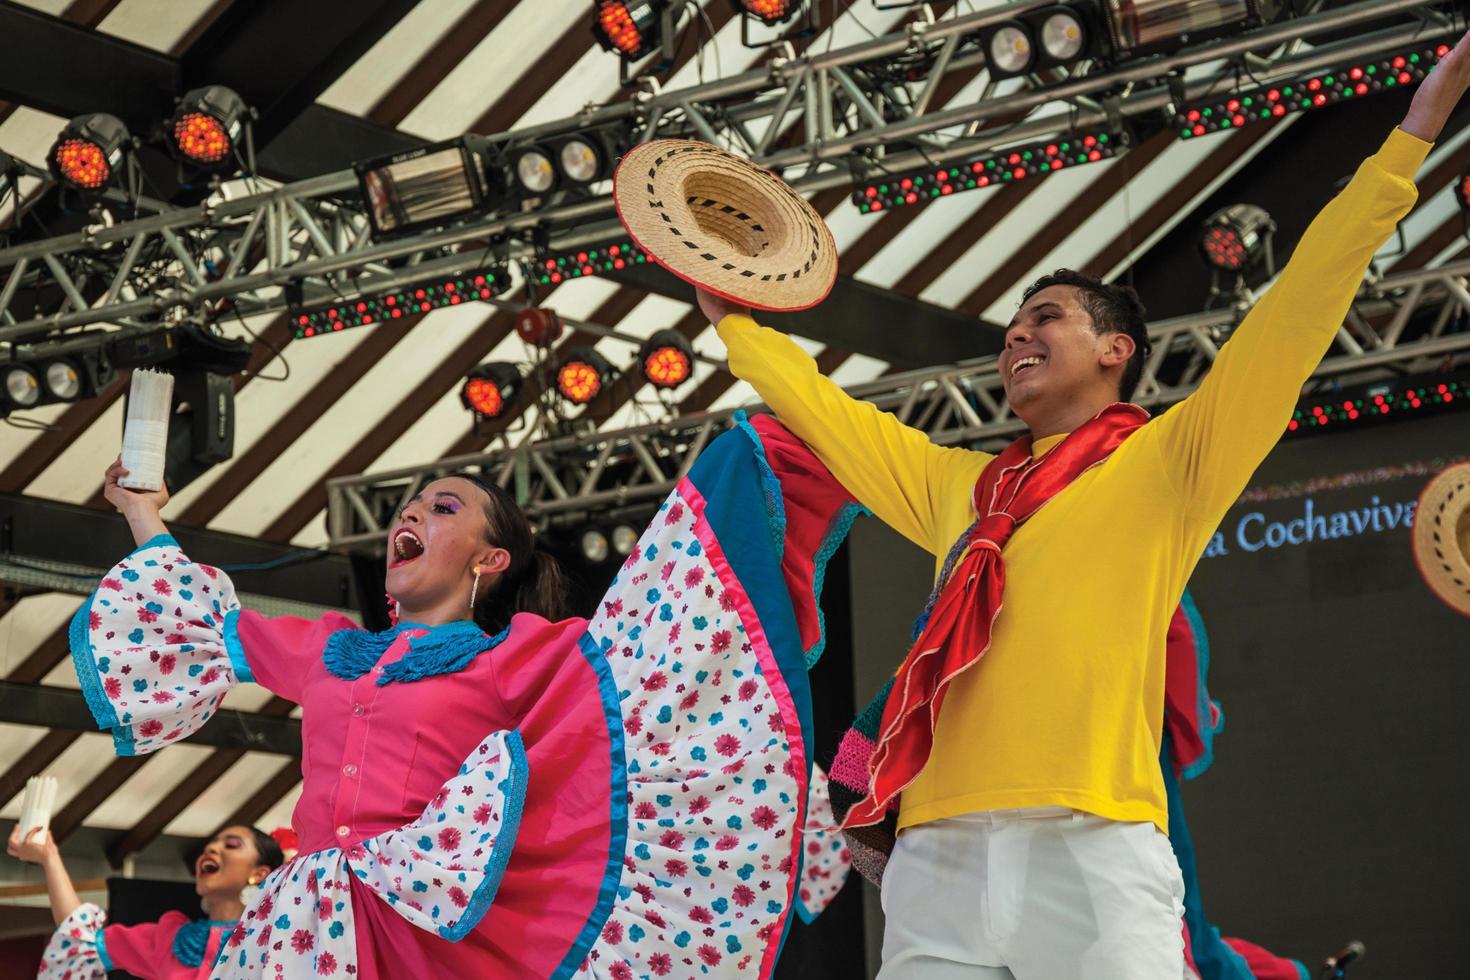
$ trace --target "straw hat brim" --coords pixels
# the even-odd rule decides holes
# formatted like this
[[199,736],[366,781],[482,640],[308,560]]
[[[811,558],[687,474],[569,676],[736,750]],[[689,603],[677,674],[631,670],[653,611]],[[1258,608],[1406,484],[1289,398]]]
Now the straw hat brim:
[[766,310],[794,311],[812,308],[828,296],[837,275],[837,250],[830,231],[810,203],[776,175],[707,143],[690,140],[658,140],[639,145],[625,154],[614,175],[613,196],[620,220],[638,247],[675,276],[735,303]]
[[1456,612],[1470,617],[1470,531],[1461,530],[1470,506],[1470,463],[1463,463],[1444,470],[1427,484],[1421,495],[1415,513],[1412,535],[1414,556],[1421,575],[1431,591]]

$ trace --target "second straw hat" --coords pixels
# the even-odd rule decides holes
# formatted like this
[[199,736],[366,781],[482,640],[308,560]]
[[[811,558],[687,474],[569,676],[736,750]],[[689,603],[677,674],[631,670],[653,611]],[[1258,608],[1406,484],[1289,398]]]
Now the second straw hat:
[[1415,512],[1412,536],[1415,559],[1423,578],[1432,591],[1456,612],[1470,616],[1470,463],[1463,463],[1445,469],[1425,486]]
[[837,251],[829,229],[809,202],[775,175],[744,159],[701,141],[669,139],[640,144],[625,154],[615,175],[613,193],[620,220],[639,248],[676,276],[735,302],[765,310],[803,310],[820,303],[831,290],[837,271]]

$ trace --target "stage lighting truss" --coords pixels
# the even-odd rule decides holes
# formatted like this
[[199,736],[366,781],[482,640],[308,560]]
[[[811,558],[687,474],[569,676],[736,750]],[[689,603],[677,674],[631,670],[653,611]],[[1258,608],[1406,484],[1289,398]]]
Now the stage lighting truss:
[[[1329,433],[1345,425],[1335,414],[1388,420],[1470,405],[1470,332],[1460,329],[1470,311],[1463,281],[1470,273],[1470,259],[1439,267],[1390,273],[1363,284],[1311,381],[1316,391],[1302,407],[1306,416],[1331,415],[1326,426],[1297,419],[1298,429]],[[736,422],[734,408],[615,429],[588,429],[504,442],[480,456],[455,459],[454,466],[494,474],[504,484],[527,473],[520,505],[539,521],[571,521],[612,506],[630,507],[663,499],[711,441]],[[922,431],[935,444],[999,451],[1025,429],[1006,401],[996,358],[895,373],[846,390]],[[1157,416],[1196,390],[1217,359],[1222,345],[1258,297],[1254,292],[1241,302],[1148,324],[1154,353],[1144,366],[1135,402]],[[372,554],[382,544],[395,507],[445,471],[443,461],[328,481],[328,535],[333,549]],[[1415,378],[1410,374],[1428,363],[1448,366],[1443,374]],[[1350,388],[1347,394],[1332,390],[1338,385],[1384,384],[1391,389]],[[1379,394],[1390,409],[1385,415],[1376,399]]]
[[654,333],[641,345],[638,355],[638,363],[644,379],[656,388],[664,390],[673,390],[689,381],[693,377],[694,354],[692,344],[683,334],[673,329],[663,329]]
[[885,175],[882,179],[864,181],[854,188],[852,200],[862,213],[880,212],[895,208],[922,204],[960,192],[1014,183],[1073,167],[1114,158],[1124,151],[1128,143],[1127,134],[1097,131],[1080,133],[988,154],[931,170],[898,175]]
[[12,230],[19,226],[23,210],[23,203],[20,184],[21,178],[30,174],[31,169],[21,161],[0,149],[0,245],[4,244]]
[[611,178],[616,160],[625,142],[612,127],[582,131],[527,143],[512,144],[505,154],[507,161],[505,183],[510,199],[530,203],[561,192],[589,193],[596,185]]
[[1183,140],[1245,126],[1249,122],[1281,117],[1290,112],[1303,112],[1417,84],[1452,48],[1443,43],[1416,47],[1375,60],[1348,63],[1329,70],[1316,72],[1288,83],[1253,87],[1205,102],[1197,102],[1179,108],[1174,115],[1174,124]]
[[255,115],[238,93],[224,86],[214,85],[191,90],[179,99],[173,116],[167,124],[166,141],[171,152],[183,166],[211,173],[254,173],[254,152],[251,128]]
[[556,370],[556,387],[559,394],[573,405],[586,405],[599,396],[614,379],[616,372],[607,358],[591,347],[578,347],[566,352],[559,360]]
[[1364,386],[1345,392],[1340,391],[1328,396],[1302,399],[1287,426],[1287,435],[1298,435],[1337,430],[1356,425],[1422,416],[1446,410],[1459,410],[1470,406],[1470,374],[1462,372],[1452,375],[1428,375],[1395,383]]
[[636,548],[639,538],[639,532],[632,526],[625,523],[614,526],[610,535],[610,539],[613,550],[618,556],[625,557],[631,555]]
[[1120,58],[1131,58],[1175,50],[1191,44],[1226,36],[1263,22],[1261,0],[1108,0],[1104,5],[1113,54]]
[[500,418],[516,401],[523,381],[519,368],[510,362],[489,362],[474,369],[467,377],[461,388],[461,400],[463,405],[475,414],[476,420]]
[[497,267],[457,275],[354,299],[347,299],[309,309],[292,310],[292,324],[296,339],[309,338],[350,328],[391,321],[469,302],[486,301],[505,294],[512,288],[512,282],[506,270]]
[[[741,35],[742,45],[751,49],[762,49],[781,42],[812,35],[816,30],[813,4],[807,0],[730,0],[736,15],[741,18]],[[758,25],[766,29],[762,38],[753,38],[750,31]],[[800,23],[794,30],[786,29],[781,26],[800,16]]]
[[1264,266],[1264,277],[1268,279],[1274,275],[1273,235],[1277,227],[1267,211],[1257,206],[1248,204],[1234,204],[1221,209],[1209,217],[1202,226],[1198,244],[1204,260],[1212,270],[1242,277],[1259,266]]
[[[659,73],[674,62],[678,23],[686,11],[693,17],[700,16],[699,4],[691,0],[594,0],[592,15],[592,30],[599,46],[619,57],[620,82],[626,87],[634,86],[639,75]],[[645,64],[639,64],[650,58],[654,59]]]
[[610,543],[606,534],[599,528],[587,528],[580,537],[580,546],[583,557],[589,564],[598,565],[606,561],[611,554]]
[[91,195],[97,194],[118,182],[120,172],[131,174],[131,155],[133,140],[126,125],[115,116],[103,112],[74,117],[62,130],[48,152],[48,166],[53,176],[65,187]]
[[528,280],[544,286],[555,285],[567,280],[616,272],[632,266],[647,264],[647,255],[628,238],[614,243],[567,253],[553,253],[523,263],[523,270]]
[[1091,2],[1058,3],[996,24],[979,33],[979,42],[990,76],[996,80],[1033,74],[1045,68],[1068,66],[1099,54],[1103,32],[1097,5]]
[[[1051,85],[1027,76],[989,94],[941,108],[933,100],[984,62],[976,38],[990,26],[1070,2],[1026,1],[914,23],[876,39],[780,60],[779,65],[669,91],[656,90],[524,130],[485,137],[484,167],[490,183],[509,173],[505,149],[608,127],[628,141],[698,134],[785,176],[801,193],[817,193],[881,174],[930,176],[1006,146],[1044,146],[1073,133],[1109,130],[1239,86],[1242,58],[1251,53],[1250,76],[1283,86],[1328,64],[1371,63],[1384,55],[1446,40],[1453,28],[1434,19],[1434,0],[1393,0],[1399,15],[1387,25],[1380,0],[1359,0],[1154,59],[1096,62]],[[138,332],[157,329],[182,316],[206,323],[227,310],[248,317],[328,302],[340,290],[355,299],[374,278],[382,288],[458,271],[452,252],[500,240],[509,261],[524,261],[547,250],[571,254],[621,233],[604,181],[583,199],[560,199],[561,189],[537,205],[513,206],[506,187],[484,215],[376,242],[354,171],[345,171],[131,219],[121,211],[79,230],[0,247],[0,345],[95,325]],[[385,270],[421,265],[422,272],[379,278]],[[103,200],[126,197],[111,185]],[[1045,112],[1059,95],[1067,108]],[[110,282],[98,296],[88,286]]]
[[88,349],[74,349],[48,354],[44,350],[27,352],[22,358],[0,361],[0,417],[49,404],[74,402],[95,396],[115,378],[115,371],[99,345]]
[[375,241],[428,229],[441,228],[476,218],[490,210],[497,197],[505,197],[500,185],[487,170],[484,147],[477,137],[463,137],[356,164],[354,171]]
[[516,312],[514,329],[522,341],[534,348],[545,350],[555,345],[564,332],[564,325],[558,314],[552,309],[530,306]]

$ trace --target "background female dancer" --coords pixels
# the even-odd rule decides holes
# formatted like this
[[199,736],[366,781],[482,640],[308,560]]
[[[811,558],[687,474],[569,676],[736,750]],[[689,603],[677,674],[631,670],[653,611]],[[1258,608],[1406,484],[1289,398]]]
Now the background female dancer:
[[805,670],[823,646],[813,584],[857,509],[804,447],[769,420],[757,419],[715,441],[664,504],[590,621],[560,618],[560,578],[513,501],[500,488],[466,475],[435,480],[404,508],[389,533],[387,587],[400,622],[373,634],[341,616],[272,619],[240,609],[227,576],[184,556],[158,517],[167,495],[119,489],[120,464],[107,470],[107,497],[127,518],[140,548],[110,571],[72,623],[73,656],[88,703],[121,754],[155,751],[199,728],[235,683],[251,680],[303,705],[303,791],[293,817],[301,854],[270,877],[228,940],[213,976],[490,976],[757,976],[771,973],[797,894],[810,768],[810,699]]
[[106,913],[93,903],[80,901],[52,835],[38,827],[23,835],[18,824],[9,835],[7,853],[20,860],[43,866],[53,915],[57,927],[44,954],[38,980],[94,980],[113,970],[123,970],[146,980],[187,980],[207,976],[224,937],[237,923],[251,894],[282,861],[282,849],[272,837],[255,828],[241,825],[226,826],[205,843],[193,866],[196,889],[205,918],[194,921],[179,911],[166,912],[157,922],[128,926],[108,925]]

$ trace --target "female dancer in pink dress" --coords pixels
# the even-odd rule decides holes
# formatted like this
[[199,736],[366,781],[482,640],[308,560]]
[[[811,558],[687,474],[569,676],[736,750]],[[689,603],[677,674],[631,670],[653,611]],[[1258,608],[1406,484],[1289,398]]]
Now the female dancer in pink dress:
[[206,842],[194,862],[195,889],[206,918],[195,920],[177,911],[169,911],[156,922],[125,926],[107,924],[107,916],[96,904],[81,901],[50,833],[37,828],[23,835],[19,825],[11,833],[6,851],[14,858],[39,865],[44,869],[56,929],[43,955],[37,980],[101,980],[109,970],[123,970],[145,980],[194,980],[208,976],[224,937],[234,928],[243,911],[246,899],[282,861],[282,849],[272,837],[250,826],[226,826]]
[[227,576],[184,555],[157,517],[166,496],[121,490],[117,463],[108,471],[107,497],[127,518],[140,547],[110,571],[72,623],[72,652],[88,703],[122,755],[158,750],[204,725],[232,685],[249,679],[303,706],[303,792],[294,814],[301,854],[269,877],[216,960],[213,976],[741,977],[770,975],[798,896],[810,775],[811,715],[805,670],[824,645],[816,598],[825,564],[858,510],[808,451],[778,425],[764,418],[745,422],[712,444],[663,505],[590,620],[561,618],[558,571],[505,491],[471,476],[453,476],[431,482],[403,509],[389,536],[387,586],[400,622],[377,634],[340,617],[271,619],[240,608]]

